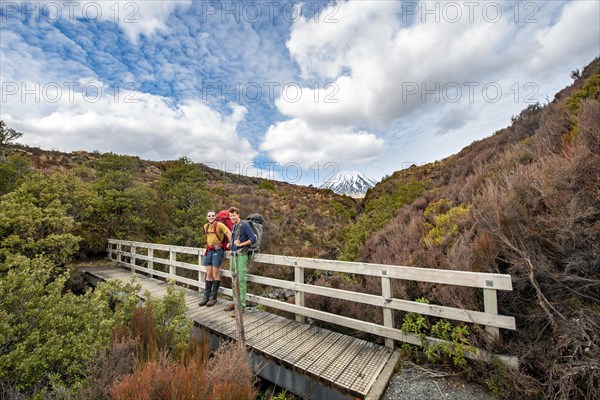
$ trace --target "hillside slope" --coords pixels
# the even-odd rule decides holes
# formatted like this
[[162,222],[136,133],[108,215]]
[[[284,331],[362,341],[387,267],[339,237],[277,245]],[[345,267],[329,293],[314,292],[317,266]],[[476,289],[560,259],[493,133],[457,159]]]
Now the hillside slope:
[[[78,221],[94,232],[94,245],[82,243],[84,253],[91,254],[104,251],[104,240],[107,236],[133,240],[145,240],[190,246],[201,246],[203,242],[202,228],[207,209],[219,210],[235,206],[240,208],[243,216],[253,212],[261,213],[267,222],[261,248],[267,253],[336,259],[340,250],[339,229],[349,224],[356,214],[359,204],[349,196],[341,196],[330,191],[219,171],[183,158],[179,160],[157,162],[142,160],[136,157],[80,151],[65,153],[18,145],[13,151],[13,163],[22,164],[24,158],[31,166],[31,170],[46,177],[69,176],[90,189],[106,203],[102,213],[98,210],[92,220]],[[124,202],[127,207],[117,207],[118,202]],[[11,190],[4,188],[0,193]],[[13,187],[20,187],[15,181]],[[66,203],[72,200],[62,199]]]
[[[503,397],[560,398],[600,398],[600,274],[600,59],[587,66],[574,84],[558,93],[554,101],[546,106],[532,105],[512,120],[511,126],[472,144],[453,156],[438,162],[397,172],[369,191],[364,202],[365,213],[345,230],[344,257],[369,262],[458,270],[509,273],[513,278],[514,290],[499,297],[500,313],[516,316],[517,332],[504,331],[501,342],[481,344],[493,351],[500,349],[518,356],[523,363],[519,373],[500,374],[483,369],[480,376],[496,394]],[[481,306],[482,298],[474,291],[448,288],[441,285],[413,285],[406,283],[394,287],[396,296],[412,299],[424,296],[433,303],[458,306]]]

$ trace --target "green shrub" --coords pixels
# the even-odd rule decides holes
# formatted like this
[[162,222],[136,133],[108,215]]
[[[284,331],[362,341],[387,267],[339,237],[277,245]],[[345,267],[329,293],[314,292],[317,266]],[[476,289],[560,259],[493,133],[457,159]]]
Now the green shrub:
[[366,240],[371,234],[385,226],[394,216],[397,210],[413,202],[425,189],[425,184],[417,179],[412,179],[404,184],[396,188],[393,193],[382,195],[366,204],[365,211],[356,221],[356,222],[345,227],[342,232],[342,236],[344,244],[344,248],[339,258],[342,260],[353,261],[357,259],[359,249],[364,245]]
[[275,185],[273,182],[266,180],[264,180],[260,182],[258,186],[259,189],[263,189],[273,191],[277,190]]
[[466,204],[451,208],[447,212],[443,212],[450,204],[447,199],[441,199],[440,201],[430,204],[426,209],[424,213],[427,220],[432,221],[425,223],[427,231],[423,239],[423,243],[430,248],[448,245],[456,238],[459,232],[459,223],[467,217],[470,211],[471,206]]
[[[423,352],[429,362],[438,362],[447,359],[451,359],[454,365],[462,366],[466,366],[465,352],[475,352],[476,350],[471,344],[468,338],[470,333],[467,327],[463,325],[452,325],[449,321],[441,320],[431,325],[426,317],[420,314],[414,313],[407,313],[405,317],[401,328],[404,334],[414,333],[419,339]],[[410,353],[418,351],[408,344],[402,346],[406,352]],[[443,340],[438,342],[432,344],[427,341],[427,336]],[[424,298],[419,298],[415,301],[426,304],[430,304],[428,300]]]
[[42,258],[29,259],[23,256],[10,256],[3,265],[10,272],[0,276],[0,336],[0,378],[10,378],[20,390],[29,391],[35,386],[48,387],[52,376],[55,384],[60,383],[69,386],[74,385],[83,378],[86,360],[97,351],[108,346],[113,325],[112,312],[102,291],[88,292],[81,297],[65,290],[64,285],[69,276],[66,272],[54,277],[52,275],[52,264]]
[[139,168],[141,164],[140,158],[124,155],[119,155],[111,153],[105,153],[94,163],[94,167],[99,173],[104,174],[111,172],[116,172],[116,171],[132,173],[136,172]]
[[352,207],[350,207],[346,206],[338,201],[334,200],[331,200],[330,204],[336,214],[342,215],[345,218],[349,220],[355,217],[356,215],[356,210]]
[[19,180],[20,179],[30,173],[32,169],[32,164],[29,158],[19,154],[15,154],[6,158],[6,162],[0,161],[0,196],[8,193],[16,188]]
[[567,107],[573,115],[578,115],[581,101],[585,99],[593,98],[598,99],[600,96],[600,73],[595,73],[588,78],[584,84],[581,89],[573,92],[567,101]]
[[158,211],[153,213],[153,220],[155,228],[161,236],[170,233],[171,237],[176,236],[180,237],[177,244],[198,246],[203,240],[202,227],[206,221],[205,216],[207,211],[213,207],[208,192],[205,188],[206,175],[201,166],[184,157],[171,164],[161,175],[156,187],[157,192],[152,208]]
[[38,255],[44,255],[53,263],[57,265],[63,265],[67,263],[79,248],[80,237],[73,234],[75,224],[73,220],[67,213],[67,207],[61,204],[59,200],[54,200],[45,207],[38,207],[30,201],[24,201],[12,193],[0,198],[0,262],[13,254],[20,254],[32,258]]

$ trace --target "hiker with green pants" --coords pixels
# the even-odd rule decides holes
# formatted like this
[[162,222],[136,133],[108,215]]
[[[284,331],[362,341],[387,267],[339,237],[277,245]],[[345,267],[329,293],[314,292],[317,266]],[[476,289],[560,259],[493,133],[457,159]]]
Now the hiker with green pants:
[[[240,213],[239,209],[235,207],[230,207],[229,212],[230,219],[233,223],[231,250],[230,269],[232,273],[237,273],[238,281],[240,292],[240,301],[243,313],[246,308],[246,298],[247,276],[249,256],[248,253],[248,246],[255,243],[257,239],[253,231],[248,222],[240,219]],[[234,311],[234,304],[230,304],[224,311]],[[230,317],[235,317],[234,312]]]

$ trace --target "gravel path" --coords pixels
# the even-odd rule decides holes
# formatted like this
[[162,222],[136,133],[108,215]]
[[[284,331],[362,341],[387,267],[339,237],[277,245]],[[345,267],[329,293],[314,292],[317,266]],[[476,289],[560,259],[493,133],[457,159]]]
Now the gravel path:
[[400,372],[392,376],[384,393],[381,400],[425,400],[434,399],[457,400],[494,400],[494,397],[482,387],[469,383],[465,382],[460,378],[437,371],[421,367],[409,362],[404,362]]

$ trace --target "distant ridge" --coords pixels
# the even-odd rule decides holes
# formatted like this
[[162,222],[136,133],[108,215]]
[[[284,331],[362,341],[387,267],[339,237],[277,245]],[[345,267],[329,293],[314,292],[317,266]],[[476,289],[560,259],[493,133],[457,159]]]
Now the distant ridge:
[[367,177],[359,171],[342,171],[335,175],[319,187],[323,189],[330,189],[337,194],[346,195],[357,198],[361,198],[364,197],[368,189],[374,187],[377,182]]

